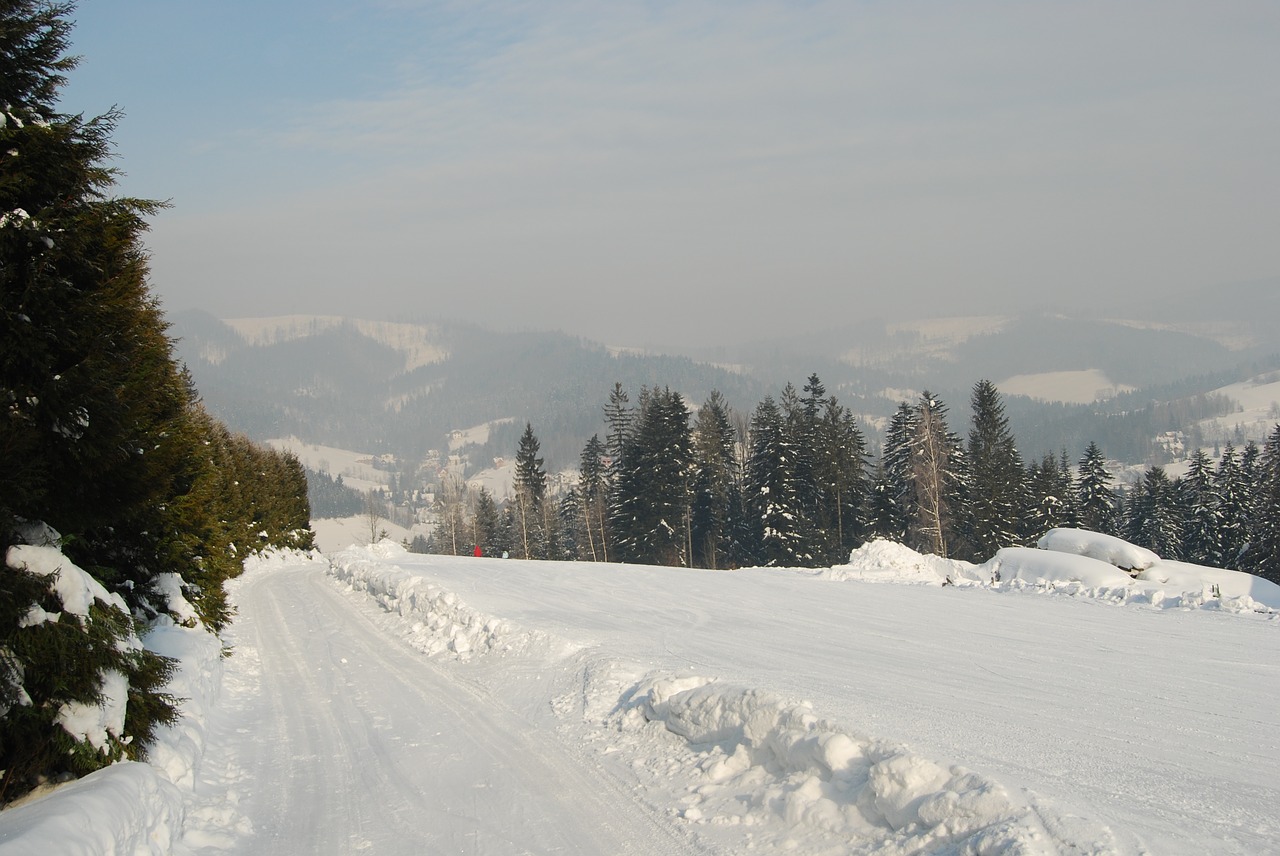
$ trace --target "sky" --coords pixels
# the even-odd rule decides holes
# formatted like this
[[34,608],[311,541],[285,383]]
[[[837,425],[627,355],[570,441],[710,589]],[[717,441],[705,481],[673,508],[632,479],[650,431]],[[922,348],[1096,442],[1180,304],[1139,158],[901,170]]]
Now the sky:
[[986,313],[1148,298],[1280,274],[1280,6],[1271,0],[1083,2],[823,2],[682,2],[298,0],[81,0],[71,40],[82,61],[63,94],[63,110],[97,114],[117,105],[125,112],[114,136],[121,193],[171,201],[148,235],[154,291],[168,311],[201,308],[223,317],[309,313],[402,320],[459,319],[496,329],[558,329],[610,344],[695,346],[851,324],[863,318]]

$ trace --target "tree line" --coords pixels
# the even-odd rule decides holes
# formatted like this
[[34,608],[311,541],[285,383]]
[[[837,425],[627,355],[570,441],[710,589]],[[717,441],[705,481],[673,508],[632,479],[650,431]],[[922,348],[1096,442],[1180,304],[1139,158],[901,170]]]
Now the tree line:
[[1169,558],[1257,573],[1280,583],[1280,424],[1262,449],[1252,441],[1239,451],[1228,444],[1216,466],[1202,450],[1193,454],[1188,475],[1175,479],[1155,465],[1131,489],[1116,485],[1102,449],[1091,441],[1079,461],[1070,461],[1064,452],[1024,461],[1005,414],[1003,398],[992,382],[981,379],[972,389],[967,439],[952,430],[948,406],[927,390],[914,402],[902,402],[889,421],[879,458],[873,459],[860,424],[814,374],[799,391],[789,383],[777,398],[767,395],[745,419],[714,391],[694,414],[678,392],[643,387],[636,401],[617,383],[603,409],[605,432],[592,436],[582,451],[576,484],[553,496],[532,426],[527,423],[516,453],[513,495],[505,504],[456,482],[439,501],[433,548],[436,552],[467,553],[476,545],[522,558],[616,561],[710,568],[749,566],[823,567],[848,560],[849,552],[873,537],[897,541],[922,552],[981,562],[1005,546],[1033,544],[1050,527],[1078,527],[1122,537]]
[[[118,112],[90,119],[57,111],[57,95],[76,59],[67,55],[73,5],[29,0],[0,2],[0,253],[0,527],[6,566],[0,580],[0,804],[50,776],[83,774],[120,759],[142,757],[157,727],[176,718],[176,701],[164,691],[173,662],[136,644],[150,621],[195,622],[216,633],[232,618],[222,583],[241,572],[243,557],[266,546],[311,547],[305,473],[296,458],[257,446],[208,415],[184,368],[175,361],[161,310],[147,290],[148,258],[141,241],[146,219],[162,207],[153,201],[112,196],[116,172],[107,166]],[[96,596],[85,615],[75,614],[57,591],[74,575],[65,565],[49,576],[33,571],[13,547],[49,541],[127,608]],[[100,706],[107,682],[119,688],[122,678],[128,695],[123,724],[97,744],[61,726],[59,713],[69,705]],[[174,578],[196,614],[194,619],[166,593]]]

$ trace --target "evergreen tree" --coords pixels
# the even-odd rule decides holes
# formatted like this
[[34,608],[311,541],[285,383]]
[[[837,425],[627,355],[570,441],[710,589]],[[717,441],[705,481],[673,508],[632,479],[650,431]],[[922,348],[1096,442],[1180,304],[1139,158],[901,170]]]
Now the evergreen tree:
[[870,504],[871,486],[867,471],[866,441],[855,417],[832,397],[824,402],[824,409],[816,431],[815,478],[818,488],[818,506],[816,514],[821,562],[825,564],[846,561],[851,551],[864,542],[870,533]]
[[806,567],[812,560],[803,530],[802,510],[793,471],[794,451],[783,415],[771,396],[767,396],[754,411],[751,423],[751,445],[747,469],[747,506],[753,518],[757,541],[757,561],[769,566]]
[[1079,474],[1075,492],[1078,517],[1080,526],[1088,530],[1111,535],[1117,534],[1117,497],[1111,487],[1111,474],[1107,469],[1104,455],[1096,443],[1091,440],[1079,465]]
[[691,508],[693,457],[688,408],[679,394],[668,390],[642,391],[641,403],[634,427],[623,451],[617,477],[616,498],[611,517],[616,547],[624,559],[634,562],[685,566],[689,562],[692,541]]
[[1259,459],[1257,470],[1255,501],[1255,521],[1250,548],[1246,553],[1247,570],[1280,585],[1280,424],[1277,424],[1268,438]]
[[1023,519],[1021,537],[1024,544],[1035,544],[1042,535],[1051,529],[1070,526],[1074,521],[1065,498],[1071,495],[1072,488],[1068,469],[1065,473],[1060,463],[1052,454],[1045,454],[1039,462],[1033,462],[1027,469],[1025,483],[1027,506]]
[[910,461],[908,474],[911,489],[913,514],[908,520],[908,545],[920,551],[946,557],[954,541],[953,526],[955,511],[964,489],[963,455],[959,438],[950,431],[946,421],[947,409],[944,403],[930,392],[924,391],[915,407],[913,429],[910,439]]
[[1196,563],[1210,565],[1217,561],[1221,553],[1220,534],[1222,527],[1213,486],[1214,473],[1208,456],[1200,449],[1196,449],[1190,459],[1187,475],[1178,482],[1179,504],[1183,511],[1184,521],[1181,553],[1185,560]]
[[584,448],[580,459],[579,502],[581,513],[581,530],[577,539],[581,558],[593,561],[609,561],[609,551],[606,534],[606,524],[608,504],[608,484],[605,464],[606,448],[597,435],[593,435]]
[[540,444],[534,433],[530,423],[526,423],[526,428],[519,441],[515,464],[514,484],[515,524],[515,544],[518,558],[546,558],[546,535],[544,517],[544,503],[546,498],[547,482],[543,458],[539,456]]
[[998,549],[1019,543],[1018,525],[1022,517],[1024,499],[1023,464],[1010,429],[999,392],[989,380],[981,380],[974,386],[972,396],[972,425],[969,436],[968,459],[971,482],[965,518],[969,559],[980,561],[995,555]]
[[[0,2],[0,147],[6,166],[0,173],[0,478],[0,554],[19,557],[28,538],[51,539],[43,523],[62,533],[62,555],[107,589],[82,616],[69,612],[52,580],[15,558],[0,596],[0,801],[15,797],[43,777],[68,772],[78,775],[124,758],[142,758],[157,726],[175,718],[173,700],[163,690],[172,663],[138,644],[132,623],[165,613],[178,620],[161,588],[175,573],[204,626],[217,631],[230,616],[222,584],[240,571],[240,557],[263,546],[310,547],[305,472],[294,457],[241,442],[203,412],[188,374],[174,360],[165,322],[148,289],[144,219],[162,209],[156,202],[111,196],[116,173],[107,166],[117,112],[90,119],[57,113],[56,98],[76,60],[66,55],[72,5],[34,0]],[[101,703],[106,682],[122,676],[128,686],[123,728],[99,748],[58,724],[58,711],[68,705]],[[62,615],[58,621],[26,622],[33,606]]]
[[1234,446],[1229,443],[1224,448],[1213,481],[1213,502],[1218,520],[1217,549],[1210,564],[1221,568],[1237,569],[1249,539],[1248,532],[1250,504],[1250,488],[1244,480],[1244,473]]
[[1127,541],[1151,549],[1164,559],[1180,559],[1180,547],[1182,539],[1181,522],[1178,515],[1174,484],[1170,481],[1163,467],[1153,465],[1147,471],[1141,483],[1135,486],[1127,503]]
[[728,406],[719,392],[714,389],[699,411],[693,433],[694,464],[692,526],[695,565],[710,568],[719,568],[734,560],[736,551],[733,539],[735,528],[734,516],[740,508],[740,486],[736,481],[735,436]]
[[501,516],[494,498],[488,489],[482,486],[474,493],[473,508],[471,516],[471,543],[481,546],[486,555],[499,555],[510,546],[503,531]]
[[915,412],[908,403],[902,401],[894,414],[887,429],[882,455],[878,464],[874,480],[872,504],[873,531],[877,537],[906,544],[909,522],[914,515],[914,498],[911,488],[911,440],[915,430]]

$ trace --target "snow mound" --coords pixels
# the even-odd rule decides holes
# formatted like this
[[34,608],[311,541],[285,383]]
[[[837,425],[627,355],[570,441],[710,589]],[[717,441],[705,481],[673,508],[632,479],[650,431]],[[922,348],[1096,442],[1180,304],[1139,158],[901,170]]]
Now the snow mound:
[[137,762],[122,762],[97,771],[79,780],[63,785],[50,795],[4,810],[4,833],[0,843],[0,854],[19,856],[23,854],[165,854],[178,852],[184,814],[183,794],[151,765]]
[[1034,854],[1053,852],[1040,819],[1027,806],[1016,804],[1000,784],[959,767],[945,767],[910,753],[901,745],[856,734],[818,717],[808,704],[793,704],[764,691],[723,684],[701,677],[650,675],[632,686],[611,715],[612,727],[637,743],[657,725],[684,740],[683,751],[632,748],[654,777],[687,779],[686,795],[673,811],[687,822],[715,827],[753,827],[755,847],[767,852],[795,849],[808,837],[806,852],[822,839],[852,839],[882,853],[951,852]]
[[422,577],[388,562],[407,553],[401,546],[388,541],[366,547],[354,547],[329,557],[329,573],[354,591],[364,593],[406,624],[403,635],[410,644],[429,656],[447,656],[466,661],[475,656],[524,652],[534,648],[559,648],[567,653],[571,647],[544,634],[521,631],[505,621],[481,613],[467,606],[453,593],[430,583]]
[[[911,584],[971,586],[998,591],[1027,591],[1086,598],[1110,603],[1170,609],[1207,609],[1239,614],[1280,614],[1280,586],[1252,574],[1160,559],[1155,553],[1112,536],[1076,529],[1052,529],[1039,540],[1039,548],[1006,547],[982,565],[920,553],[902,544],[882,540],[870,541],[852,552],[849,564],[817,572],[818,577],[839,581],[862,581]],[[1133,576],[1128,569],[1142,568]]]
[[847,564],[820,571],[817,575],[838,581],[855,580],[904,583],[911,582],[934,585],[970,583],[980,581],[975,564],[921,553],[897,542],[877,539],[868,542],[853,550]]
[[1037,546],[1043,550],[1086,556],[1112,565],[1123,570],[1145,570],[1160,561],[1160,557],[1151,550],[1134,545],[1116,537],[1086,530],[1067,528],[1056,528],[1050,530],[1038,540]]
[[1103,590],[1128,587],[1133,581],[1128,574],[1109,563],[1089,556],[1024,547],[1001,548],[995,556],[984,565],[991,573],[991,578],[1006,582],[1019,581],[1034,585],[1050,585],[1076,583],[1086,588]]
[[[190,853],[185,842],[192,833],[192,820],[201,803],[194,793],[206,742],[206,722],[220,692],[223,670],[221,641],[203,628],[181,626],[165,615],[144,633],[140,644],[179,663],[165,690],[179,699],[180,720],[158,730],[145,762],[120,762],[4,810],[4,831],[0,839],[0,856],[41,853],[130,854]],[[100,586],[51,547],[52,553],[19,551],[25,565],[39,572],[55,566],[61,570],[58,580],[60,595],[73,587],[63,606],[101,598]],[[104,726],[111,713],[109,705],[78,711],[81,717],[93,714],[78,726],[87,734]]]
[[1250,604],[1280,611],[1280,585],[1249,573],[1225,569],[1214,568],[1183,562],[1162,560],[1155,565],[1139,573],[1136,579],[1185,592],[1208,589],[1211,597],[1227,603]]

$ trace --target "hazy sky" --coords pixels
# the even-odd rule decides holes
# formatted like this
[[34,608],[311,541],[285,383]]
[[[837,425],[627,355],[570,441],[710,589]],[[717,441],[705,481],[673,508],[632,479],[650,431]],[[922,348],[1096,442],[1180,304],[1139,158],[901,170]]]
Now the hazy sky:
[[494,327],[558,328],[616,344],[695,343],[837,324],[870,314],[928,314],[1152,295],[1280,274],[1280,3],[1270,0],[1075,2],[860,2],[647,2],[340,0],[81,0],[73,41],[84,62],[64,94],[63,109],[96,113],[118,104],[127,114],[115,136],[125,193],[173,201],[149,234],[155,291],[168,309],[203,308],[222,316],[298,313],[461,318]]

